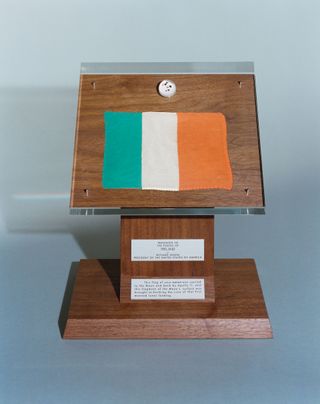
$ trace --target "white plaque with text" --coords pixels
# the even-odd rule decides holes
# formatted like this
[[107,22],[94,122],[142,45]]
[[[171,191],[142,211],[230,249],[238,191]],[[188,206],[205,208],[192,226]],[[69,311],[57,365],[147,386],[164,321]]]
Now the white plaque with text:
[[131,279],[131,300],[152,300],[150,299],[158,300],[201,300],[205,299],[205,294],[204,279],[198,278],[180,278],[176,279],[168,278],[157,279],[153,278],[154,279]]
[[204,239],[131,239],[131,260],[134,261],[204,261]]

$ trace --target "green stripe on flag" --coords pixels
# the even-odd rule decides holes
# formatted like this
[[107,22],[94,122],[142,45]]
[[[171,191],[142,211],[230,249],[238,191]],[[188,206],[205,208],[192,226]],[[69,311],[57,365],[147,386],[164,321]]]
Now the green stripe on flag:
[[105,132],[105,138],[104,157],[102,179],[103,188],[110,189],[128,188],[137,189],[141,189],[141,159],[142,137],[142,112],[104,112]]

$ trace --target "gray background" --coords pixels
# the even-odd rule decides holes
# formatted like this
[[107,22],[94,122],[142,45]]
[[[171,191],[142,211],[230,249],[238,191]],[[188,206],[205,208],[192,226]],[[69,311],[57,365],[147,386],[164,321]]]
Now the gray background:
[[[319,25],[320,9],[318,1],[203,1],[152,0],[22,1],[1,1],[0,46],[0,137],[1,214],[0,219],[1,252],[0,293],[0,403],[11,403],[316,403],[320,402],[319,371],[319,282],[319,222],[320,80]],[[251,60],[255,63],[267,209],[265,217],[217,217],[216,253],[220,257],[255,257],[274,331],[274,340],[158,341],[65,341],[60,338],[57,321],[71,263],[85,257],[117,257],[119,253],[119,217],[69,217],[68,206],[80,62],[115,61],[231,61]]]

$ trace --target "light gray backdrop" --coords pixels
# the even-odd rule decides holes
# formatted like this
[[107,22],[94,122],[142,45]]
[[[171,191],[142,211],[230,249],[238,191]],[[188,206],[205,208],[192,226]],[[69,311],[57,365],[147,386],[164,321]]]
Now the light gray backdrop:
[[[1,224],[0,321],[0,402],[25,404],[74,403],[320,403],[319,364],[319,288],[320,194],[319,190],[320,114],[319,110],[320,72],[320,7],[318,1],[252,1],[113,0],[74,0],[36,1],[0,0],[0,132]],[[255,61],[267,211],[265,217],[217,217],[216,253],[221,257],[255,257],[274,331],[274,340],[238,341],[64,341],[60,339],[57,321],[65,286],[71,263],[85,257],[118,257],[119,217],[69,217],[68,211],[79,67],[82,61],[243,61]]]

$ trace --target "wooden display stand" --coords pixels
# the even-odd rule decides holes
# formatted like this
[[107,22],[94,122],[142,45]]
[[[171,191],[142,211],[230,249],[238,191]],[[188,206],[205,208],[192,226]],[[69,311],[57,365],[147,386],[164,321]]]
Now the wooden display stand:
[[[99,74],[85,73],[81,74],[71,198],[70,207],[78,213],[100,213],[107,208],[137,208],[135,216],[121,216],[121,260],[81,260],[75,275],[65,322],[61,327],[62,337],[70,339],[87,338],[272,338],[272,332],[254,260],[250,259],[214,259],[214,215],[200,215],[140,216],[138,208],[219,208],[223,207],[240,208],[264,208],[264,201],[254,81],[253,74],[117,74],[107,71],[102,74],[99,66]],[[213,111],[222,112],[227,119],[228,133],[228,146],[233,174],[233,186],[231,190],[215,189],[172,192],[168,191],[144,190],[103,189],[101,182],[103,159],[104,133],[103,111],[171,111],[200,112]],[[156,90],[158,82],[164,79],[174,80],[178,90],[176,95],[170,100],[160,97]],[[149,241],[156,244],[158,256],[150,256],[143,252],[136,261],[135,243],[147,246]],[[199,252],[182,254],[182,246],[189,242],[199,245]]]

